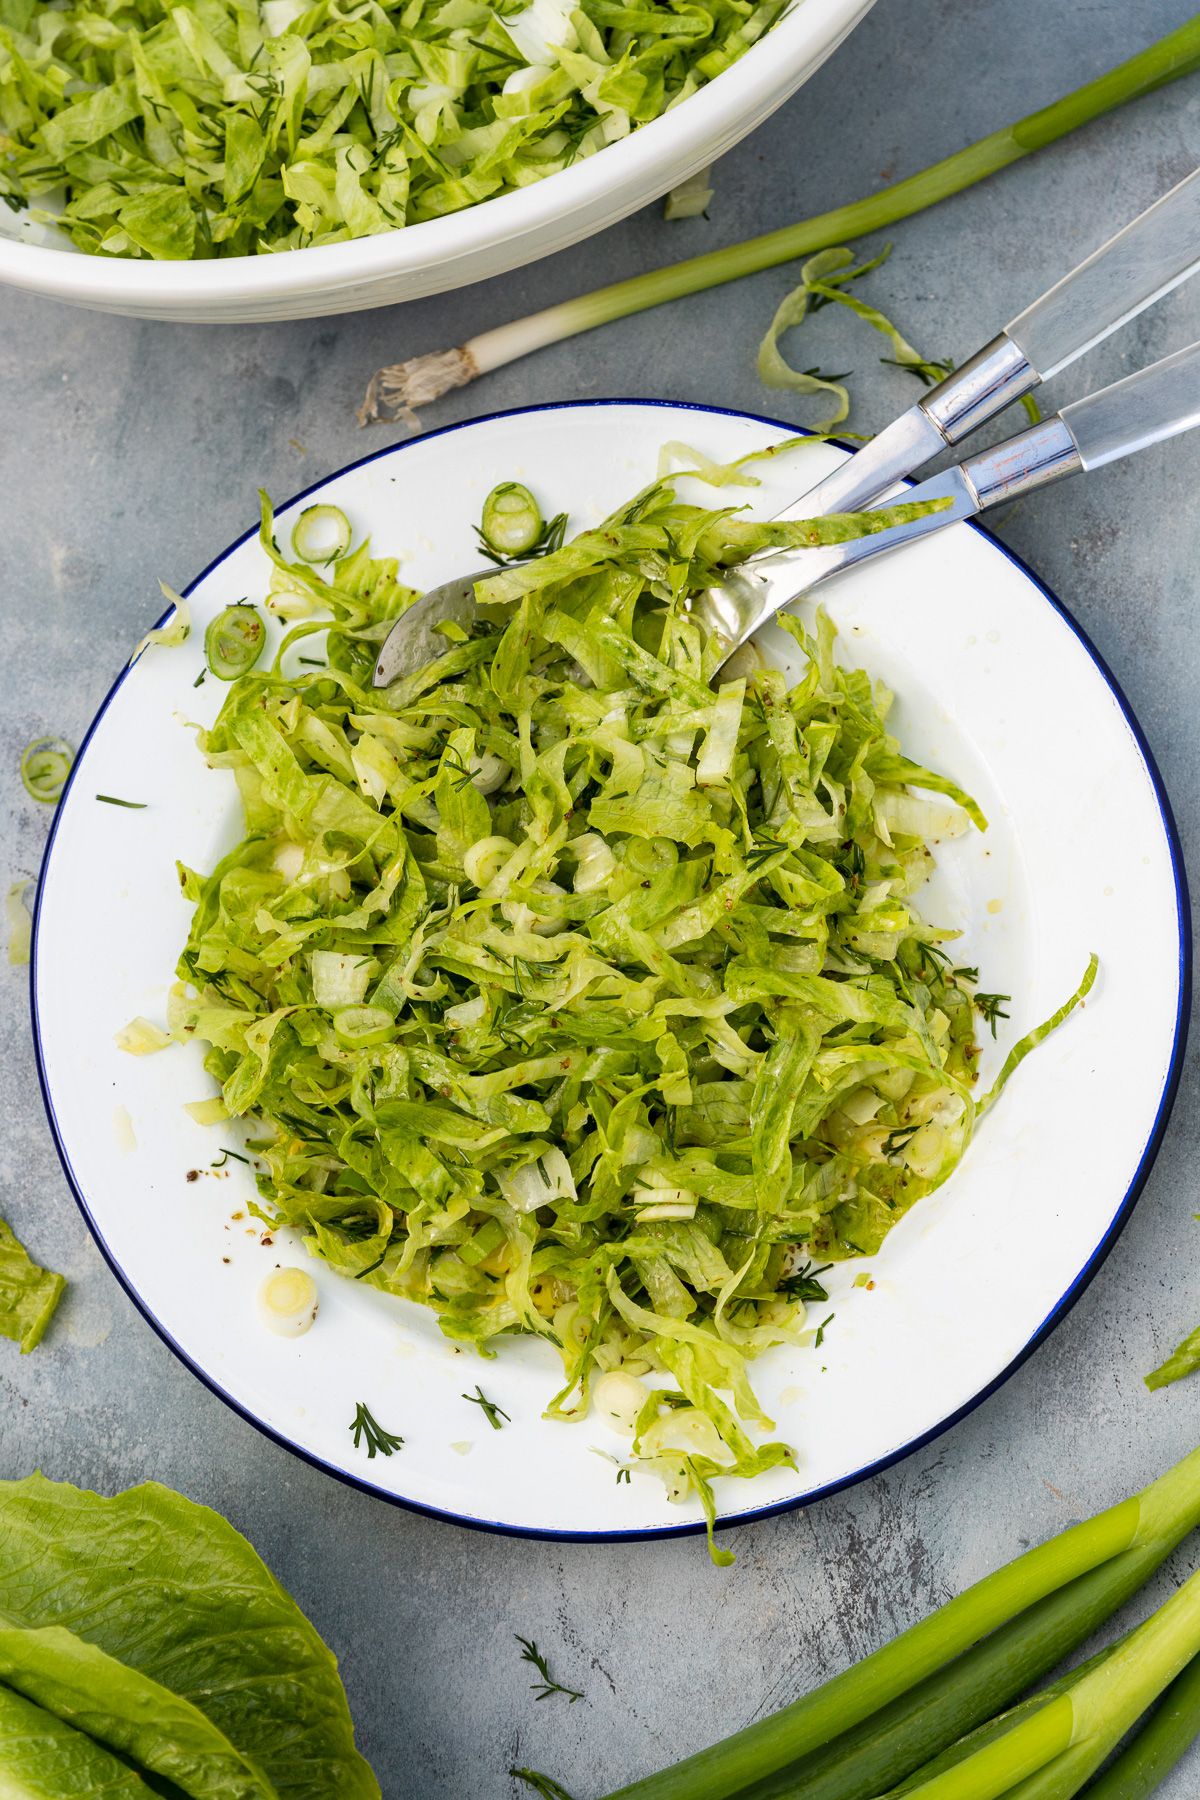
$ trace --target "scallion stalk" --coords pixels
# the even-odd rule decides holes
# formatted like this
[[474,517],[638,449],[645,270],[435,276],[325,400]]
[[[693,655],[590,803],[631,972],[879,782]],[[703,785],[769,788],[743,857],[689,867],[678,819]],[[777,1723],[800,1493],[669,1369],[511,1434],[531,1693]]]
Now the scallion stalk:
[[209,623],[205,633],[204,646],[208,670],[221,681],[232,681],[247,673],[259,659],[266,644],[266,627],[261,617],[253,607],[240,603],[226,608]]
[[982,1724],[882,1796],[882,1800],[905,1800],[935,1775],[956,1766],[979,1749],[993,1742],[1052,1699],[1067,1693],[1085,1675],[1101,1665],[1114,1651],[1116,1644],[1107,1647],[1037,1693]]
[[1142,1587],[1191,1526],[1182,1516],[1173,1535],[1128,1551],[1071,1582],[1029,1608],[868,1719],[808,1755],[737,1791],[737,1800],[856,1800],[889,1790],[921,1770],[956,1761],[970,1752],[963,1744],[990,1728],[990,1722],[1069,1656]]
[[911,1791],[911,1800],[1065,1800],[1072,1800],[1157,1697],[1200,1653],[1200,1572],[1088,1673],[952,1768],[945,1769]]
[[1139,1733],[1089,1790],[1087,1800],[1147,1800],[1200,1734],[1200,1657],[1195,1657],[1174,1681]]
[[404,416],[484,374],[533,351],[648,308],[734,280],[884,228],[940,202],[1115,109],[1200,68],[1200,14],[1133,57],[1049,105],[872,196],[766,234],[613,284],[476,336],[457,348],[413,358],[381,369],[373,376],[358,415],[360,424]]
[[[886,1789],[1022,1692],[1148,1578],[1154,1567],[1200,1520],[1200,1456],[1199,1449],[1140,1494],[1070,1529],[1005,1566],[858,1664],[785,1709],[662,1772],[619,1790],[619,1800],[766,1800],[840,1800]],[[1061,1712],[1038,1730],[1051,1733],[1036,1743],[1043,1762],[1055,1752]],[[858,1758],[859,1767],[848,1785],[844,1771]]]

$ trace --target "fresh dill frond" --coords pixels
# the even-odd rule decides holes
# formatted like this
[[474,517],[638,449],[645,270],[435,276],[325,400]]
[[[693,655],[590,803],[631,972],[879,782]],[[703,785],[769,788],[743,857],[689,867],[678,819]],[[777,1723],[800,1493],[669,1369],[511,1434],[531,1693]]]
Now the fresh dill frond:
[[480,1407],[492,1428],[497,1431],[502,1429],[501,1420],[511,1422],[510,1416],[496,1403],[488,1399],[477,1384],[474,1395],[462,1394],[462,1398]]
[[997,1021],[1007,1019],[1011,1016],[1003,1009],[1004,1003],[1011,1000],[1011,996],[1006,994],[977,992],[973,998],[975,1006],[984,1020],[990,1027],[993,1038],[997,1035]]
[[400,1436],[389,1433],[380,1426],[364,1403],[358,1402],[354,1421],[348,1428],[353,1435],[355,1449],[359,1448],[364,1438],[367,1445],[369,1461],[378,1453],[388,1457],[403,1446],[405,1440]]
[[816,1267],[809,1259],[782,1283],[782,1289],[790,1297],[806,1302],[813,1301],[820,1302],[829,1300],[829,1293],[818,1278],[834,1265],[830,1263]]
[[510,1776],[523,1782],[543,1800],[574,1800],[563,1786],[553,1778],[530,1769],[511,1768],[509,1772]]
[[525,1638],[519,1634],[514,1634],[522,1647],[522,1659],[534,1666],[541,1678],[539,1682],[532,1684],[532,1690],[539,1701],[558,1693],[564,1695],[570,1704],[585,1697],[581,1691],[573,1690],[554,1680],[550,1674],[547,1661],[533,1640]]

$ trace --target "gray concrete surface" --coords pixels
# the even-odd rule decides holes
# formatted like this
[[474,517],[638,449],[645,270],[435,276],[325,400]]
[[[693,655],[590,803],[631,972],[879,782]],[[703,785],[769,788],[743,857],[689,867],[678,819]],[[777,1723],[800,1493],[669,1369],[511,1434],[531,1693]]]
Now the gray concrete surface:
[[[68,1194],[46,1126],[33,1069],[23,971],[0,969],[0,1211],[72,1285],[58,1326],[32,1358],[0,1342],[0,1476],[36,1468],[108,1491],[150,1475],[220,1508],[245,1530],[338,1650],[365,1750],[389,1800],[499,1800],[518,1791],[506,1772],[516,1762],[552,1771],[582,1800],[689,1751],[803,1691],[1021,1547],[1145,1480],[1196,1442],[1200,1384],[1148,1396],[1140,1377],[1200,1316],[1195,1048],[1158,1164],[1119,1246],[1069,1318],[1007,1386],[949,1434],[881,1477],[813,1508],[736,1533],[737,1566],[716,1572],[696,1540],[622,1547],[525,1543],[428,1522],[342,1488],[267,1442],[200,1386],[151,1332],[105,1269]],[[49,729],[78,741],[128,648],[157,610],[157,577],[182,584],[251,520],[257,484],[282,497],[388,439],[356,430],[352,409],[379,362],[445,345],[545,302],[864,194],[1055,97],[1188,17],[1186,0],[885,0],[812,84],[721,166],[711,219],[664,226],[657,208],[532,270],[404,309],[285,326],[210,329],[124,322],[0,292],[0,612],[4,627],[0,714],[3,874],[35,871],[48,820],[22,793],[15,769],[22,744]],[[896,250],[870,292],[930,354],[965,356],[1051,278],[1200,160],[1200,78],[1192,78],[893,232]],[[1031,500],[1001,523],[1002,534],[1067,600],[1123,683],[1159,759],[1193,869],[1200,849],[1198,437]],[[760,389],[752,360],[757,337],[795,273],[782,269],[561,346],[455,396],[427,415],[429,425],[526,402],[594,395],[660,395],[806,418],[802,403]],[[879,347],[823,313],[803,360],[857,370],[855,423],[875,429],[914,394],[908,379],[875,363]],[[1200,283],[1091,356],[1073,380],[1091,385],[1199,335]],[[534,1704],[513,1633],[533,1634],[586,1702]],[[1173,1800],[1200,1794],[1200,1752],[1161,1791]]]

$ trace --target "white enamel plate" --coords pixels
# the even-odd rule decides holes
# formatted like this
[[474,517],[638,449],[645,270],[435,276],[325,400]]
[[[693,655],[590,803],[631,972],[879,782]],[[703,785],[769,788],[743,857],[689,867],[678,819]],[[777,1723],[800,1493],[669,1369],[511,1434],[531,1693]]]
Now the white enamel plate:
[[[718,1481],[721,1516],[735,1521],[796,1504],[873,1472],[945,1428],[997,1385],[1061,1317],[1110,1247],[1140,1188],[1166,1122],[1180,1063],[1190,958],[1181,856],[1164,794],[1135,721],[1099,660],[1059,604],[981,530],[958,525],[826,588],[844,662],[861,665],[895,689],[894,729],[911,755],[950,773],[978,797],[991,828],[947,845],[922,910],[963,930],[959,960],[980,966],[983,987],[1013,996],[997,1041],[985,1038],[985,1085],[1009,1044],[1073,991],[1093,950],[1102,968],[1088,1003],[1020,1069],[952,1179],[899,1223],[878,1255],[836,1274],[821,1348],[775,1350],[753,1366],[753,1382],[799,1465],[752,1482]],[[113,1034],[135,1014],[160,1019],[188,921],[174,862],[206,870],[242,835],[232,777],[205,767],[187,721],[210,722],[223,695],[212,677],[196,689],[205,623],[231,601],[264,594],[269,568],[252,531],[216,560],[190,591],[194,631],[184,647],[151,650],[113,688],[79,756],[46,853],[32,962],[35,1031],[48,1111],[69,1182],[106,1258],[147,1318],[203,1381],[268,1434],[333,1474],[393,1500],[478,1526],[534,1534],[615,1537],[698,1529],[698,1506],[672,1507],[652,1475],[617,1484],[612,1461],[626,1446],[595,1418],[567,1426],[540,1416],[562,1373],[548,1345],[513,1339],[489,1363],[442,1340],[432,1313],[344,1280],[313,1261],[321,1312],[308,1335],[285,1341],[259,1324],[254,1296],[272,1266],[308,1261],[285,1233],[268,1243],[247,1210],[254,1184],[242,1162],[209,1167],[238,1136],[194,1124],[183,1104],[213,1092],[196,1045],[137,1060],[117,1050]],[[681,439],[724,461],[787,435],[766,420],[699,409],[623,402],[533,409],[449,429],[387,450],[329,480],[280,513],[280,542],[311,499],[333,502],[422,588],[478,566],[472,530],[490,487],[515,476],[580,529],[654,477],[662,443]],[[823,475],[842,451],[808,443],[765,465],[760,488],[712,493],[773,512]],[[405,1444],[395,1455],[368,1460],[347,1429],[360,1400]],[[479,1382],[512,1420],[498,1432],[465,1398]],[[97,792],[145,803],[139,812],[96,803]]]

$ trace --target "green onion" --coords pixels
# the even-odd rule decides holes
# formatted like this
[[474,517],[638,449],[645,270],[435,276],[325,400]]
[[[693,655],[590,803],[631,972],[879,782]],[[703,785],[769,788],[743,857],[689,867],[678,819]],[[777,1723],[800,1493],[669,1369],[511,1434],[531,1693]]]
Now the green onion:
[[1088,1791],[1088,1800],[1144,1800],[1153,1793],[1200,1733],[1200,1657],[1194,1658],[1168,1688],[1145,1726]]
[[[528,488],[518,482],[503,482],[494,487],[484,503],[481,522],[476,534],[480,550],[489,560],[499,565],[548,556],[562,547],[568,515],[561,511],[548,521],[544,520],[538,502]],[[448,625],[445,630],[452,641],[458,641]]]
[[528,488],[518,482],[502,482],[492,489],[483,505],[480,535],[487,547],[504,558],[525,556],[536,544],[543,528],[542,515],[536,499]]
[[32,741],[25,747],[20,760],[20,777],[27,792],[35,801],[53,805],[60,798],[74,760],[74,751],[63,739],[47,736]]
[[352,531],[348,517],[339,507],[329,504],[312,505],[302,511],[293,528],[291,536],[292,551],[303,561],[314,564],[328,563],[344,556],[350,548]]
[[396,1034],[395,1021],[390,1013],[381,1007],[354,1004],[340,1007],[332,1016],[333,1029],[338,1040],[346,1049],[359,1050],[380,1044]]
[[146,810],[147,803],[129,801],[119,797],[101,793],[97,793],[95,797],[96,801],[131,810]]
[[258,661],[266,642],[265,622],[253,607],[240,604],[226,608],[210,622],[205,633],[205,652],[208,668],[213,675],[223,681],[232,681],[247,673]]
[[[880,1793],[1008,1703],[1136,1590],[1183,1536],[1200,1524],[1200,1454],[1199,1449],[1140,1494],[1070,1529],[992,1574],[852,1668],[782,1711],[656,1775],[618,1791],[622,1800],[840,1800]],[[1060,1744],[1060,1714],[1052,1713],[1021,1741],[1045,1760]],[[1171,1620],[1163,1635],[1177,1646],[1191,1628]],[[1171,1661],[1156,1639],[1157,1669]],[[1084,1689],[1080,1715],[1097,1690]],[[858,1757],[852,1784],[843,1777]]]
[[459,347],[389,365],[373,376],[358,415],[360,424],[397,417],[526,354],[642,310],[740,278],[887,227],[944,200],[1120,106],[1200,68],[1200,15],[1103,75],[1045,107],[874,195],[775,231],[625,280],[476,336]]
[[1023,1800],[1070,1800],[1099,1768],[1148,1707],[1200,1651],[1200,1574],[1195,1575],[1140,1627],[1075,1682],[1015,1722],[1003,1734],[973,1752],[954,1768],[944,1770],[912,1789],[912,1800],[997,1800],[1013,1791]]

